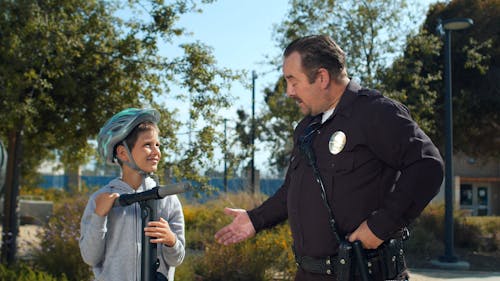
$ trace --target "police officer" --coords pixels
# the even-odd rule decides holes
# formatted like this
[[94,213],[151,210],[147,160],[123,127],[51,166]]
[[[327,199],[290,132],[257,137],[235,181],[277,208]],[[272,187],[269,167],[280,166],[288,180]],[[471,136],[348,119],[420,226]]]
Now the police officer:
[[[293,238],[295,255],[298,266],[295,280],[330,280],[345,279],[364,280],[362,272],[368,272],[370,280],[404,280],[408,278],[402,246],[406,226],[418,216],[438,191],[443,179],[443,162],[438,150],[429,138],[412,119],[407,108],[399,103],[383,96],[375,90],[364,89],[348,78],[345,63],[345,53],[329,36],[315,35],[294,40],[284,51],[283,73],[287,83],[287,95],[295,100],[305,117],[297,126],[294,132],[294,146],[284,183],[277,192],[258,207],[250,211],[226,208],[225,213],[234,217],[232,222],[215,233],[216,241],[225,245],[236,243],[253,236],[258,232],[288,219]],[[364,264],[356,266],[350,257],[355,258],[352,252],[345,254],[340,246],[358,241],[363,247]]]

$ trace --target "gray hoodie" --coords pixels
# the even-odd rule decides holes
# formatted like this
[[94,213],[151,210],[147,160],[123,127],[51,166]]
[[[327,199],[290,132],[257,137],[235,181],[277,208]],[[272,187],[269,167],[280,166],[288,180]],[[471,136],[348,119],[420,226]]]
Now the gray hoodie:
[[[156,186],[155,180],[146,177],[145,186],[141,185],[137,190],[133,190],[128,184],[118,178],[113,180],[107,185],[92,194],[88,202],[81,220],[81,236],[79,242],[80,250],[84,261],[91,266],[97,281],[140,281],[141,267],[141,241],[143,232],[140,207],[138,203],[134,203],[128,206],[112,208],[107,216],[101,217],[95,213],[95,196],[104,192],[124,194],[145,191]],[[174,281],[174,267],[180,265],[185,255],[184,217],[181,204],[176,195],[171,195],[159,200],[158,205],[158,215],[167,221],[172,231],[176,234],[177,238],[175,245],[171,247],[162,244],[158,244],[157,252],[160,263],[159,271],[168,277],[169,281]]]

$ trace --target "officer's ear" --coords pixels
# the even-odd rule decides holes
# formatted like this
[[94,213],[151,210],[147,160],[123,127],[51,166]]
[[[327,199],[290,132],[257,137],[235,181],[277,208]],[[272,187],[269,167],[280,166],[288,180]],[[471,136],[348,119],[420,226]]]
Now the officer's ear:
[[330,75],[328,71],[324,68],[319,68],[317,72],[317,74],[316,81],[320,83],[321,88],[325,89],[329,86],[330,82]]

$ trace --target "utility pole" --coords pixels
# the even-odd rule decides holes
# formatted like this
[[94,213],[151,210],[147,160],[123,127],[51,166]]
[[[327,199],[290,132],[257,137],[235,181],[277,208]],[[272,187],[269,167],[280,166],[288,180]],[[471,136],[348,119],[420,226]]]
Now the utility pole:
[[256,189],[255,176],[255,164],[254,160],[255,154],[255,81],[257,77],[256,71],[252,71],[252,111],[251,132],[251,185],[252,193],[255,193]]
[[224,118],[224,147],[223,145],[224,153],[224,190],[227,194],[228,189],[227,182],[227,120],[228,119]]

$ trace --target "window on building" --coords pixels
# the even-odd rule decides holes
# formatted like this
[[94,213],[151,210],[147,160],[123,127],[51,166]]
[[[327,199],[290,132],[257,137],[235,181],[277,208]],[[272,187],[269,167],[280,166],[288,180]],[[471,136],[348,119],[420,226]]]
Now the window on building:
[[488,215],[488,188],[486,187],[477,187],[477,196],[478,206],[477,215],[480,216],[484,216]]
[[460,205],[465,206],[472,206],[473,202],[473,189],[471,184],[461,184],[460,189]]

